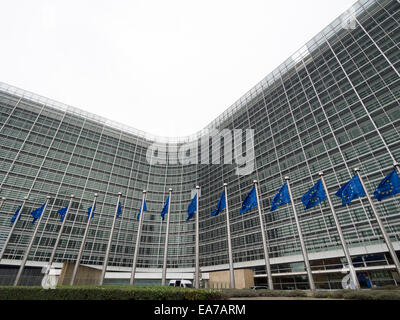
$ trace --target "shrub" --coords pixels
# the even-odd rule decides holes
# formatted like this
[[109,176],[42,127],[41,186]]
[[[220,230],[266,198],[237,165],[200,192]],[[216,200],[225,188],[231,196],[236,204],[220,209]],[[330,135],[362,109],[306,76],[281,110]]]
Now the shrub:
[[370,290],[366,291],[347,291],[343,293],[343,297],[346,299],[363,300],[400,300],[400,293],[397,291],[387,290],[389,291],[377,291]]
[[[248,289],[224,289],[223,292],[226,296],[230,298],[233,297],[255,297],[259,296],[259,291],[254,290]],[[264,291],[265,290],[260,290],[260,291]]]
[[338,299],[343,299],[343,291],[341,290],[330,291],[326,290],[328,291],[318,291],[313,293],[313,297],[318,298]]
[[359,300],[374,300],[375,295],[369,292],[357,291],[354,290],[346,292],[343,293],[343,297],[346,299]]
[[258,296],[267,297],[306,297],[307,295],[305,291],[297,290],[259,290],[258,293],[259,293]]
[[391,285],[384,285],[386,286],[376,287],[372,288],[372,290],[400,290],[400,287],[399,286]]
[[400,300],[400,291],[386,290],[363,290],[359,291],[353,290],[340,290],[330,291],[318,291],[313,293],[313,297],[318,298],[344,299],[359,300]]
[[292,297],[307,297],[307,295],[305,291],[297,290],[292,290],[294,291],[289,291],[289,295],[287,296]]
[[232,298],[247,297],[306,297],[307,295],[308,294],[304,291],[298,290],[276,290],[262,289],[258,290],[244,289],[227,289],[223,290],[224,295],[225,293],[228,297]]
[[400,300],[400,292],[386,291],[382,292],[376,292],[375,295],[376,299],[374,300]]

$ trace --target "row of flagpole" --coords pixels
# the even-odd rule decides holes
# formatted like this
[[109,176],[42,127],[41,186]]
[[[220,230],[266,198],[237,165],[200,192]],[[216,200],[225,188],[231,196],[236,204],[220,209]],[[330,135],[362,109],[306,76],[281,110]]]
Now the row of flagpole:
[[[360,289],[359,283],[345,239],[331,199],[328,191],[323,172],[319,172],[320,179],[301,199],[306,208],[304,209],[309,209],[327,199],[331,210],[348,266],[349,272],[355,289]],[[378,214],[372,199],[368,193],[358,168],[356,168],[354,177],[339,189],[336,195],[342,198],[342,205],[348,205],[352,200],[362,196],[366,196],[382,233],[385,243],[394,262],[397,271],[400,276],[400,264],[398,258],[388,235]],[[315,291],[315,284],[312,276],[312,272],[296,209],[288,176],[285,176],[285,182],[274,196],[271,205],[271,211],[275,211],[279,206],[290,203],[293,211],[303,258],[309,282],[310,289]],[[241,214],[251,209],[252,207],[257,206],[258,210],[261,230],[268,284],[269,289],[273,289],[273,284],[266,235],[262,217],[257,185],[257,181],[255,179],[253,188],[244,200],[240,212]],[[381,181],[378,187],[375,191],[374,196],[380,201],[385,198],[392,196],[400,192],[400,180],[396,172],[400,167],[399,163],[395,162],[393,171]],[[217,206],[216,210],[211,213],[211,216],[215,216],[225,208],[227,217],[228,252],[229,256],[230,282],[231,288],[234,288],[234,281],[233,264],[231,261],[232,252],[229,228],[229,217],[227,191],[227,184],[224,184],[224,188]],[[359,187],[356,185],[359,180]]]
[[[320,179],[301,199],[307,210],[327,199],[336,226],[352,280],[356,289],[360,287],[346,242],[343,235],[324,177],[323,172],[319,172]],[[348,205],[352,200],[362,196],[366,196],[376,219],[397,271],[400,275],[400,264],[390,239],[377,212],[371,197],[366,190],[365,185],[358,169],[356,168],[354,177],[339,189],[336,195],[342,198],[342,205]],[[315,291],[315,286],[309,261],[296,209],[288,176],[285,176],[285,182],[274,196],[271,205],[271,211],[275,211],[279,206],[290,203],[293,211],[306,270],[308,276],[310,289]],[[273,284],[266,235],[262,215],[258,190],[258,182],[254,180],[252,189],[243,202],[240,211],[240,215],[257,205],[261,230],[266,269],[269,289],[273,289]],[[235,283],[229,217],[227,183],[224,183],[222,193],[216,209],[210,214],[215,217],[225,208],[227,232],[230,287],[234,289]],[[194,284],[195,288],[199,288],[200,284],[199,249],[199,186],[196,186],[196,193],[189,205],[187,222],[196,212],[195,223],[195,261]],[[382,180],[374,194],[378,200],[400,193],[400,181],[395,171],[400,169],[400,164],[394,163],[395,170]],[[31,248],[50,197],[48,196],[44,204],[39,208],[31,212],[34,218],[33,223],[38,219],[37,223],[20,266],[14,285],[18,285]],[[146,202],[146,190],[143,190],[143,197],[139,213],[137,217],[139,221],[136,244],[134,254],[130,284],[134,284],[138,256],[143,222],[143,211],[147,211]],[[162,220],[167,213],[167,221],[162,274],[162,284],[165,285],[167,260],[170,210],[172,191],[170,187],[168,196],[161,213]],[[88,219],[81,245],[70,282],[70,286],[74,284],[76,276],[85,245],[90,223],[96,207],[97,193],[95,193],[92,206],[88,208]],[[118,198],[102,270],[100,285],[103,284],[111,247],[113,232],[117,218],[122,211],[120,200],[122,194],[118,192]],[[61,216],[62,224],[49,260],[46,275],[50,270],[74,196],[71,195],[69,203],[66,207],[57,211]],[[3,255],[28,198],[26,196],[11,220],[13,224],[0,254],[0,261]],[[0,208],[7,199],[3,197],[0,203]]]

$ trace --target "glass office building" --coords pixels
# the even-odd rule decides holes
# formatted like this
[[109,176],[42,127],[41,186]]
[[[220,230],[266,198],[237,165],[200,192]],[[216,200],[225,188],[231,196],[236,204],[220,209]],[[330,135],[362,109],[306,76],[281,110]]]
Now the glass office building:
[[[228,258],[225,213],[211,217],[221,193],[223,183],[228,183],[230,222],[234,267],[254,270],[255,284],[266,283],[262,237],[256,208],[244,214],[239,214],[242,201],[250,190],[254,179],[259,180],[261,205],[275,288],[307,288],[308,284],[292,209],[287,204],[270,214],[271,199],[284,181],[285,175],[290,177],[294,200],[317,288],[335,288],[340,286],[341,272],[345,261],[339,238],[329,206],[326,202],[306,211],[299,198],[319,179],[318,172],[323,171],[349,249],[358,272],[367,273],[374,285],[395,284],[397,275],[366,197],[361,198],[344,207],[334,193],[354,175],[353,168],[358,167],[371,195],[382,178],[392,170],[394,159],[400,161],[400,4],[397,0],[361,0],[330,24],[205,128],[192,136],[173,139],[154,136],[0,82],[0,196],[8,198],[0,210],[0,249],[12,227],[9,220],[25,196],[29,197],[5,252],[3,266],[22,259],[34,227],[29,213],[51,196],[28,260],[44,264],[48,261],[61,224],[57,211],[68,203],[70,194],[76,195],[55,256],[55,262],[75,261],[86,225],[88,208],[92,203],[94,193],[98,193],[98,200],[81,263],[98,268],[103,263],[118,192],[122,192],[123,212],[116,225],[109,263],[111,269],[129,271],[132,265],[138,225],[136,218],[142,199],[142,190],[147,190],[147,202],[138,260],[138,272],[162,272],[166,224],[161,220],[160,213],[169,188],[173,188],[167,268],[192,272],[194,268],[195,240],[193,219],[187,222],[187,208],[196,185],[201,186],[200,209],[200,266],[203,273],[228,269]],[[148,147],[156,141],[178,146],[190,142],[199,142],[208,130],[254,129],[254,171],[245,175],[237,175],[237,164],[216,164],[168,162],[164,164],[149,162],[147,156]],[[396,251],[400,253],[400,195],[376,203],[377,209]],[[243,139],[243,147],[249,146],[253,141]],[[200,156],[213,150],[198,149]],[[168,160],[177,156],[168,151]]]

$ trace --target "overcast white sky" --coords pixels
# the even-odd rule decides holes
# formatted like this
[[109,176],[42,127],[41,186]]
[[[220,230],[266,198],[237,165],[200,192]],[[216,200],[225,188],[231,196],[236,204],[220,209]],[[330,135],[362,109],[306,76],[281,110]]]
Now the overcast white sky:
[[0,80],[24,89],[94,113],[150,133],[163,136],[182,136],[192,134],[202,129],[333,20],[353,4],[355,0],[290,0],[282,1],[240,0],[167,0],[117,0],[113,1],[87,0],[34,0],[2,0],[0,12],[1,47],[0,52]]

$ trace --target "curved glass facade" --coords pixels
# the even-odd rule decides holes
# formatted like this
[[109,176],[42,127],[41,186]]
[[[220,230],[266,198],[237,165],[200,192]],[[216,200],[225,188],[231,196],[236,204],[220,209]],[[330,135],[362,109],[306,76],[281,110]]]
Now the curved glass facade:
[[[366,198],[362,198],[345,207],[341,207],[341,199],[334,196],[335,191],[353,176],[353,168],[359,167],[371,195],[380,181],[393,167],[393,159],[400,160],[400,2],[393,0],[368,1],[362,0],[333,22],[259,83],[203,130],[189,137],[177,138],[155,137],[83,111],[4,84],[0,84],[0,195],[9,199],[0,210],[0,248],[11,228],[9,219],[25,196],[29,198],[3,258],[21,260],[33,229],[29,212],[42,204],[48,194],[51,198],[28,260],[48,261],[60,227],[57,210],[66,205],[72,193],[75,197],[55,258],[58,263],[76,259],[87,220],[87,208],[92,204],[94,192],[100,194],[81,263],[91,265],[102,265],[118,194],[122,192],[123,212],[114,233],[109,265],[127,267],[132,265],[138,224],[136,218],[141,202],[143,189],[147,190],[147,202],[138,261],[138,268],[161,268],[164,252],[165,224],[159,216],[169,188],[173,188],[168,256],[168,268],[194,268],[194,221],[186,222],[186,210],[196,185],[201,186],[200,209],[200,266],[212,270],[228,263],[226,229],[224,213],[216,217],[210,216],[218,201],[223,183],[228,183],[230,218],[234,264],[244,266],[262,266],[264,257],[258,217],[254,209],[243,215],[239,214],[240,207],[255,178],[259,181],[263,215],[273,272],[284,272],[282,265],[286,262],[303,261],[292,209],[287,205],[269,213],[271,199],[284,181],[284,176],[290,176],[293,195],[307,249],[312,263],[312,253],[333,252],[341,247],[329,206],[325,203],[306,211],[299,198],[318,180],[318,171],[323,171],[349,248],[361,248],[384,243]],[[172,161],[177,155],[168,149],[168,163],[149,163],[147,150],[155,141],[179,146],[191,141],[199,143],[206,132],[213,130],[254,129],[254,171],[245,175],[237,175],[237,164],[204,164],[199,161],[189,164]],[[400,197],[394,196],[375,205],[396,248],[400,250]],[[200,158],[214,149],[198,148]],[[243,146],[249,151],[250,141],[243,136]]]

